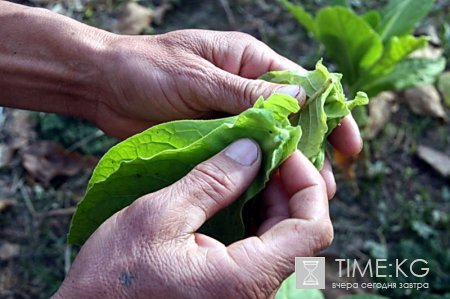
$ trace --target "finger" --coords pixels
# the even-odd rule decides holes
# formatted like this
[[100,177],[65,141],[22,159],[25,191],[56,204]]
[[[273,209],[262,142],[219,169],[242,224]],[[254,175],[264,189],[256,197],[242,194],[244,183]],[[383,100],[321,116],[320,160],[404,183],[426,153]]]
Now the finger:
[[328,138],[329,142],[338,150],[345,155],[356,155],[361,151],[363,144],[359,129],[357,124],[351,115],[347,115],[342,121],[339,126],[335,128]]
[[249,34],[238,32],[208,32],[214,37],[207,39],[203,35],[198,44],[207,44],[200,48],[200,55],[205,58],[216,66],[230,73],[249,79],[255,79],[267,72],[279,70],[292,70],[305,71],[302,67],[290,60],[277,53],[267,45]]
[[328,199],[330,199],[335,195],[336,189],[336,184],[331,164],[328,158],[327,156],[325,159],[323,168],[319,171],[325,183],[327,191]]
[[[227,250],[231,257],[243,268],[256,273],[262,269],[266,269],[265,274],[269,273],[277,281],[281,281],[294,271],[294,261],[296,256],[313,256],[331,243],[333,236],[332,224],[329,218],[327,192],[322,177],[313,165],[300,152],[296,152],[280,167],[280,172],[283,183],[288,193],[292,194],[289,203],[289,211],[291,218],[283,220],[274,226],[259,237],[248,238],[230,245]],[[262,288],[267,287],[263,283]]]
[[258,236],[262,234],[279,222],[289,217],[289,198],[286,193],[282,184],[281,179],[279,172],[276,172],[271,178],[264,191],[263,190],[262,199],[265,210],[265,219],[260,226],[257,232]]
[[[281,165],[280,172],[283,185],[287,193],[290,197],[289,206],[289,212],[291,217],[309,220],[310,219],[320,219],[328,216],[328,208],[327,195],[325,183],[322,177],[315,167],[300,151],[296,151]],[[326,199],[325,203],[322,199]]]
[[254,179],[259,169],[261,157],[259,146],[253,141],[249,139],[240,139],[230,145],[223,151],[206,161],[195,167],[190,173],[166,190],[175,199],[170,201],[170,206],[169,210],[178,211],[176,217],[180,217],[187,225],[187,229],[186,233],[194,233],[208,219],[220,210],[231,204],[235,200],[244,192]]
[[237,114],[253,106],[253,105],[260,96],[267,98],[275,93],[287,94],[297,99],[300,106],[303,106],[306,100],[306,94],[303,88],[299,85],[290,85],[273,83],[262,80],[247,79],[227,72],[216,67],[214,67],[209,76],[204,78],[204,82],[210,87],[206,90],[204,86],[198,91],[206,93],[200,97],[207,101],[207,105],[212,109],[218,111],[222,111],[234,114]]
[[251,47],[246,47],[247,51],[244,52],[241,60],[239,72],[237,74],[245,78],[254,79],[270,71],[291,70],[295,70],[303,72],[307,72],[304,68],[290,60],[280,55],[274,51],[265,44],[257,40]]

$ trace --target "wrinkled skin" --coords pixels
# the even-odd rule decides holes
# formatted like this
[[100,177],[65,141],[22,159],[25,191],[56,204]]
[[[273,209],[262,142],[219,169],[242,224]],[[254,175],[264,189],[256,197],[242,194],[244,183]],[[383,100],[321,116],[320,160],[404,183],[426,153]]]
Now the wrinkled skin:
[[221,243],[195,231],[212,215],[235,200],[248,187],[258,170],[261,160],[258,144],[242,138],[217,155],[193,169],[188,175],[169,187],[140,198],[131,205],[109,218],[86,242],[77,257],[70,272],[54,298],[267,298],[273,295],[281,282],[293,271],[295,256],[312,256],[330,244],[333,236],[333,231],[328,211],[327,187],[321,175],[301,152],[296,152],[280,167],[262,197],[268,207],[266,218],[257,235],[241,240],[226,247]]
[[[118,212],[101,225],[82,247],[67,277],[54,298],[264,298],[272,296],[282,280],[294,270],[294,256],[313,256],[331,243],[333,232],[328,212],[328,198],[332,197],[336,188],[329,160],[320,172],[299,152],[294,153],[274,174],[262,196],[266,216],[257,235],[226,246],[211,238],[195,232],[205,220],[237,198],[248,187],[258,170],[261,159],[257,145],[245,139],[198,166],[189,174],[171,186],[138,199],[130,206]],[[66,114],[85,118],[109,134],[122,139],[158,123],[175,119],[213,117],[219,113],[236,114],[250,107],[260,95],[266,97],[275,92],[285,93],[297,98],[300,104],[305,103],[305,92],[298,86],[279,85],[255,79],[267,71],[291,69],[303,70],[300,66],[281,56],[259,41],[243,33],[196,30],[183,30],[156,36],[119,36],[83,24],[43,9],[30,8],[0,0],[0,105],[24,109]],[[347,116],[329,137],[330,144],[345,155],[356,155],[363,145],[353,117]]]
[[[182,30],[161,35],[144,37],[122,36],[112,36],[105,41],[113,51],[104,54],[106,60],[105,69],[106,87],[102,89],[102,94],[95,122],[103,129],[113,135],[121,137],[127,137],[156,123],[177,119],[214,117],[215,111],[236,114],[250,108],[260,95],[267,97],[276,92],[286,93],[297,98],[302,106],[305,100],[304,90],[298,87],[271,83],[255,79],[268,71],[295,69],[303,71],[302,67],[276,53],[266,45],[247,34],[236,32],[222,32],[199,30]],[[352,154],[360,149],[361,143],[357,126],[350,115],[342,122],[343,130],[337,131],[336,145],[345,153]],[[347,139],[340,143],[341,138]]]

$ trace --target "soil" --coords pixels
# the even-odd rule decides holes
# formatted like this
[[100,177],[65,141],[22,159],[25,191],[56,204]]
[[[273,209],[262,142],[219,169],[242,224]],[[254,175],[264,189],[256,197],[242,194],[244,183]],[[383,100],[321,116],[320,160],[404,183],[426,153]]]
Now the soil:
[[[416,152],[418,145],[428,145],[450,156],[450,124],[428,117],[414,115],[404,104],[400,104],[400,110],[392,115],[391,120],[374,140],[366,143],[366,157],[359,161],[356,178],[348,180],[340,169],[336,169],[338,191],[335,198],[331,203],[331,212],[335,229],[335,239],[327,254],[340,257],[366,259],[383,250],[388,250],[402,239],[408,238],[420,242],[430,236],[413,223],[426,223],[443,248],[448,248],[450,244],[450,224],[448,217],[450,210],[450,190],[449,179],[443,178],[430,166],[417,158]],[[8,146],[14,141],[18,143],[12,150],[13,156],[7,164],[0,167],[0,298],[47,298],[56,290],[63,279],[78,249],[66,246],[66,237],[73,209],[82,196],[92,169],[88,166],[74,176],[56,176],[47,186],[24,170],[22,152],[27,145],[42,138],[41,126],[35,124],[32,116],[18,117],[13,109],[4,109],[0,114],[0,145]],[[159,26],[154,26],[153,33],[161,33],[186,28],[196,28],[218,30],[237,30],[246,32],[267,43],[277,51],[307,68],[311,68],[319,58],[324,55],[323,51],[293,19],[275,1],[261,0],[211,1],[188,1],[178,0]],[[106,7],[106,12],[98,9],[89,20],[82,13],[76,12],[71,16],[91,24],[102,25],[99,15],[104,14],[113,17],[117,9],[117,3],[110,7],[102,1],[90,2],[81,1],[82,5],[94,7]],[[365,1],[364,7],[356,6],[360,10],[381,5],[381,1]],[[308,8],[316,7],[325,1],[304,1]],[[2,210],[1,200],[9,200],[12,206]],[[227,14],[221,2],[230,4],[231,14]],[[46,1],[25,2],[29,5],[45,5]],[[141,4],[158,5],[160,1],[142,1]],[[69,1],[60,1],[67,6]],[[63,128],[62,133],[71,128]],[[443,269],[448,274],[450,269]]]

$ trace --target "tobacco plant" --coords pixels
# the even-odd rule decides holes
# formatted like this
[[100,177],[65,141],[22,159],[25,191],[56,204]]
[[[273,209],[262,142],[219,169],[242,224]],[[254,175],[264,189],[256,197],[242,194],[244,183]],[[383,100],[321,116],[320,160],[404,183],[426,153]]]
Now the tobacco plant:
[[344,75],[343,80],[351,96],[359,90],[366,92],[370,96],[374,96],[385,90],[401,90],[418,85],[432,83],[436,80],[436,76],[442,72],[445,67],[445,59],[414,58],[409,55],[419,49],[427,47],[429,39],[425,36],[415,37],[412,33],[415,27],[422,18],[427,15],[433,6],[434,0],[392,0],[380,11],[372,10],[358,16],[344,1],[334,1],[337,3],[342,2],[341,5],[330,6],[320,9],[315,16],[306,11],[300,4],[294,4],[286,0],[279,1],[311,35],[322,44],[329,58],[337,65],[338,71]]

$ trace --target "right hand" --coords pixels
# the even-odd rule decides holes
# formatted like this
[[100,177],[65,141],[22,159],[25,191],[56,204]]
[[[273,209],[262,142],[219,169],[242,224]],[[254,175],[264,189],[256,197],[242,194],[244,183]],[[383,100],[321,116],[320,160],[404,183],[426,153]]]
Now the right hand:
[[304,155],[297,151],[282,165],[269,185],[263,196],[268,206],[267,220],[263,223],[258,236],[250,237],[226,246],[214,239],[196,232],[206,220],[238,198],[251,183],[258,171],[261,161],[260,150],[256,143],[247,139],[237,141],[215,156],[194,168],[188,175],[172,185],[157,192],[143,196],[128,207],[115,214],[99,227],[81,249],[70,271],[54,298],[266,298],[274,295],[281,282],[294,271],[294,260],[296,256],[313,256],[329,245],[333,237],[333,231],[328,211],[327,187],[324,179]]

